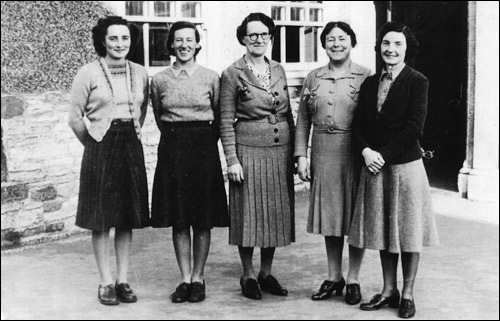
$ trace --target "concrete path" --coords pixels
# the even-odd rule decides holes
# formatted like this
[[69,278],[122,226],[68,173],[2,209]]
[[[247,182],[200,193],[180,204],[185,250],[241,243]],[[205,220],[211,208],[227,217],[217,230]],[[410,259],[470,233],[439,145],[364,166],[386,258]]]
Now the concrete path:
[[[241,268],[236,247],[227,245],[228,233],[227,229],[213,229],[212,245],[205,272],[207,287],[207,300],[201,303],[172,304],[168,297],[174,290],[180,277],[172,246],[170,229],[145,229],[134,233],[129,281],[139,298],[137,303],[109,307],[99,304],[97,296],[99,278],[88,235],[1,253],[1,319],[262,319],[349,319],[398,320],[397,310],[386,307],[376,312],[361,311],[358,306],[348,306],[343,301],[343,296],[319,302],[310,301],[310,296],[321,284],[326,275],[326,257],[323,238],[305,232],[308,201],[308,194],[297,194],[297,242],[290,246],[276,251],[273,273],[290,292],[289,297],[275,297],[265,293],[261,301],[253,301],[243,297],[239,285]],[[499,320],[499,242],[498,205],[475,203],[434,190],[433,197],[441,243],[439,247],[426,248],[421,256],[415,295],[417,314],[414,319],[494,319]],[[378,252],[367,251],[361,273],[361,287],[364,301],[381,290],[382,278]],[[254,262],[259,267],[259,254],[256,250]],[[344,272],[347,268],[347,258],[344,258]],[[344,257],[348,253],[345,246]]]

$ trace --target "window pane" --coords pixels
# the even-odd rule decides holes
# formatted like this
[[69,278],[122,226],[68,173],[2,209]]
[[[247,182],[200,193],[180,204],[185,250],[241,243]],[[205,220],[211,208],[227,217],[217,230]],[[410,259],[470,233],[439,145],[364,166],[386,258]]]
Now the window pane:
[[279,26],[277,26],[275,31],[272,50],[272,54],[271,59],[277,61],[277,62],[281,62],[281,29],[285,27]]
[[141,16],[144,14],[143,11],[143,5],[144,1],[127,1],[125,2],[126,8],[125,13],[127,14],[125,15],[137,16]]
[[155,1],[154,6],[154,10],[155,16],[162,17],[172,17],[173,9],[173,2],[169,1]]
[[301,8],[291,8],[291,21],[302,21],[303,19],[302,15],[303,11],[303,9]]
[[181,15],[182,17],[195,18],[199,17],[199,12],[197,15],[197,9],[199,9],[200,3],[198,2],[183,2],[181,6]]
[[310,21],[313,22],[317,22],[322,21],[322,9],[310,9]]
[[305,27],[305,49],[305,62],[314,62],[318,61],[318,27]]
[[286,26],[286,63],[296,62],[300,62],[300,49],[299,51],[300,42],[299,44],[300,38],[300,27],[291,26]]
[[151,24],[149,32],[149,66],[170,66],[170,57],[167,51],[166,45],[168,36],[169,26],[168,24]]
[[282,7],[273,6],[272,8],[271,17],[274,20],[284,20],[282,16]]

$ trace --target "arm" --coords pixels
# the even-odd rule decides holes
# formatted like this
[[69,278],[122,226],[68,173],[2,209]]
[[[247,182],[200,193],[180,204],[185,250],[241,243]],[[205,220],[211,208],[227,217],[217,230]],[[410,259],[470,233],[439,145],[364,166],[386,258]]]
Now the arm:
[[220,137],[220,124],[221,120],[220,105],[220,80],[218,76],[213,78],[214,79],[212,83],[211,102],[214,118],[211,125],[214,136],[217,141]]
[[163,130],[163,125],[161,119],[161,113],[162,109],[161,102],[160,91],[158,88],[158,79],[154,77],[151,82],[151,99],[153,111],[156,123],[161,133]]
[[143,101],[141,105],[141,115],[139,119],[140,126],[142,127],[144,123],[146,116],[147,112],[147,108],[149,100],[149,77],[146,70],[144,68],[143,70],[143,81],[144,85],[143,90],[143,97],[144,97]]
[[83,67],[76,75],[72,85],[70,102],[70,108],[69,112],[68,123],[76,136],[83,145],[87,139],[89,135],[83,119],[85,115],[85,109],[88,103],[90,92],[90,81],[89,74],[86,70],[87,68]]

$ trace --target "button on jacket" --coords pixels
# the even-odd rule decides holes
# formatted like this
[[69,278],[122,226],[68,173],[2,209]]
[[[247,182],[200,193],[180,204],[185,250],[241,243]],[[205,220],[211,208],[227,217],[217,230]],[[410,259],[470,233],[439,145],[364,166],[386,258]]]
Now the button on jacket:
[[[277,62],[270,60],[271,78],[270,84],[271,91],[275,99],[274,105],[270,95],[253,74],[246,64],[243,57],[230,66],[222,73],[220,101],[221,107],[221,138],[227,160],[228,166],[238,163],[236,152],[236,142],[256,146],[272,146],[288,144],[294,132],[294,124],[292,112],[290,107],[288,90],[285,72],[282,66]],[[265,128],[259,134],[259,139],[254,139],[242,137],[235,137],[235,118],[241,123],[241,127],[254,126]],[[288,130],[283,127],[283,122],[274,123],[277,119],[285,118],[288,125]]]

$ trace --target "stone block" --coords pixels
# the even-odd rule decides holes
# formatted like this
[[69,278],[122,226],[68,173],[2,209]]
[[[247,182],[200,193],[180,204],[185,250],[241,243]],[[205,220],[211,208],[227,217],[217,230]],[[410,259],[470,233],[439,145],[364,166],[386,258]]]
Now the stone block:
[[55,199],[57,196],[57,192],[54,187],[55,186],[47,186],[47,187],[33,191],[31,193],[31,199],[35,201],[46,201]]
[[59,222],[55,223],[47,224],[45,231],[48,233],[54,232],[61,231],[63,230],[65,226],[64,222]]
[[16,201],[22,200],[27,198],[28,196],[28,185],[23,183],[5,183],[7,184],[2,184],[1,191],[1,202],[2,204],[7,202]]
[[44,224],[40,224],[33,227],[27,228],[23,233],[23,237],[29,237],[35,235],[44,233],[46,229]]
[[1,119],[7,119],[23,115],[25,109],[25,105],[23,101],[23,100],[16,98],[18,97],[11,96],[7,96],[5,97],[1,97]]
[[18,214],[15,218],[15,226],[18,228],[25,228],[37,225],[37,223],[41,222],[43,213],[43,203],[33,203],[28,205],[22,210],[18,212]]
[[[22,236],[22,233],[13,229],[8,229],[6,230],[2,230],[1,233],[1,237],[2,243],[3,243],[4,240],[11,244],[7,244],[9,245],[15,245],[19,244]],[[4,247],[3,244],[2,245],[2,249]]]
[[53,212],[58,210],[61,209],[63,202],[63,200],[59,198],[59,199],[52,200],[44,202],[43,204],[44,212]]
[[15,228],[15,216],[18,214],[14,212],[9,212],[7,213],[2,213],[1,216],[1,226],[2,230],[13,228]]
[[18,211],[22,208],[23,205],[22,202],[18,201],[12,201],[14,202],[10,202],[2,203],[1,210],[1,214],[10,213]]

